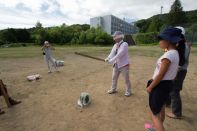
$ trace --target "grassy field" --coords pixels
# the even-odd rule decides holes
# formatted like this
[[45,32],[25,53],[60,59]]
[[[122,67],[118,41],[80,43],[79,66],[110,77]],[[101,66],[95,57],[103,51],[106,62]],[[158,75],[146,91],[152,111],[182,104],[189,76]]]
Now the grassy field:
[[[118,85],[118,93],[114,95],[109,95],[105,92],[111,87],[111,80],[112,66],[103,62],[75,55],[74,52],[80,52],[101,58],[105,58],[111,50],[111,47],[72,47],[56,46],[56,50],[54,52],[54,57],[65,61],[65,66],[59,68],[60,72],[47,73],[47,67],[42,55],[41,47],[28,47],[6,48],[0,48],[0,78],[7,84],[8,90],[12,97],[22,101],[22,103],[12,108],[7,108],[2,97],[0,97],[0,108],[7,112],[5,114],[0,116],[0,131],[74,131],[144,131],[144,123],[150,122],[148,103],[148,95],[145,88],[147,80],[151,78],[154,70],[156,61],[163,51],[156,46],[135,46],[129,47],[130,67],[130,77],[132,84],[132,89],[133,95],[128,98],[124,96],[125,86],[123,78],[120,77]],[[181,93],[183,104],[183,120],[175,120],[167,118],[164,124],[167,131],[195,131],[197,127],[197,101],[196,103],[197,95],[196,81],[197,73],[197,47],[193,47],[191,52],[190,63],[187,76],[184,83],[184,87]],[[92,102],[89,107],[82,109],[78,108],[76,103],[80,93],[85,91],[91,94]],[[42,76],[42,79],[33,82],[29,82],[25,79],[27,75],[38,73]],[[167,112],[171,110],[166,107]]]
[[[32,47],[23,47],[5,48],[0,48],[0,58],[29,58],[40,57],[42,54],[40,47],[30,46]],[[111,48],[112,47],[69,47],[60,46],[56,47],[56,52],[55,50],[56,55],[60,56],[64,54],[68,54],[76,52],[81,52],[85,53],[98,55],[102,54],[106,54],[110,52]],[[132,55],[148,56],[151,57],[158,56],[162,54],[162,51],[156,46],[130,46],[129,49],[129,53]],[[193,47],[192,50],[192,54],[196,55],[197,53],[197,47]]]

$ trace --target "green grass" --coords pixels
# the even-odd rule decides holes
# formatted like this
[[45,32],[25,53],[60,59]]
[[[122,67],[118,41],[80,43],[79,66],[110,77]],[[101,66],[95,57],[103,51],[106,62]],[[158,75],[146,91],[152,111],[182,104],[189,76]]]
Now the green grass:
[[13,48],[0,48],[0,58],[29,58],[36,57],[40,56],[41,52],[40,48],[36,47],[15,47]]
[[[42,57],[42,54],[41,47],[35,46],[31,46],[27,47],[23,47],[5,48],[0,48],[0,58],[31,58]],[[56,49],[54,53],[56,55],[62,56],[68,54],[70,54],[76,52],[86,53],[86,54],[98,56],[101,55],[106,55],[110,52],[112,47],[92,47],[94,46],[86,47],[77,47],[59,46],[55,46]],[[163,52],[158,46],[130,46],[129,49],[129,54],[132,56],[143,56],[152,57],[156,57],[160,56]],[[197,55],[197,47],[195,46],[193,47],[192,48],[192,54]]]

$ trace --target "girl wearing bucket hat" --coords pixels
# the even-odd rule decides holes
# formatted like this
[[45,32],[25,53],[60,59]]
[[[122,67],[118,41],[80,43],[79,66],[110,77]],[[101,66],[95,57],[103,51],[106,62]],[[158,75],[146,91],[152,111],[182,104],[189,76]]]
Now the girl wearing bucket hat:
[[148,81],[147,87],[147,91],[149,94],[149,104],[151,111],[151,117],[153,122],[153,126],[150,124],[145,124],[145,128],[148,128],[150,131],[153,127],[158,131],[164,131],[164,127],[163,124],[165,117],[165,103],[173,86],[173,81],[176,76],[178,69],[179,66],[183,60],[182,51],[182,49],[179,43],[182,40],[181,35],[181,30],[176,28],[170,27],[168,27],[162,32],[158,35],[158,39],[160,40],[160,48],[165,49],[167,49],[167,53],[166,51],[158,60],[156,64],[156,66],[152,79]]
[[110,90],[108,90],[108,94],[111,94],[116,93],[117,86],[117,82],[120,74],[122,74],[125,80],[126,87],[125,96],[127,96],[127,97],[131,95],[131,83],[129,77],[129,62],[128,47],[128,43],[124,42],[123,40],[124,36],[122,32],[118,31],[116,31],[113,36],[114,41],[116,42],[113,47],[110,54],[109,55],[105,60],[105,61],[110,63],[114,65],[113,67],[112,80],[112,85]]

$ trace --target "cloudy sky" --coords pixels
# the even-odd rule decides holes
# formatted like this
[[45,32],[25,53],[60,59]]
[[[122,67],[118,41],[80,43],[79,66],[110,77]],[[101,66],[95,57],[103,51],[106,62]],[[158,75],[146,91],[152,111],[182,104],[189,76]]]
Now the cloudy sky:
[[[82,24],[86,23],[89,24],[89,19],[96,16],[112,14],[120,18],[126,18],[132,20],[144,19],[160,13],[160,7],[163,6],[163,12],[165,13],[169,12],[170,7],[174,0],[0,0],[0,29],[11,27],[18,28],[26,28],[33,27],[37,21],[40,21],[45,27],[49,26],[60,25],[65,22],[68,25],[79,23],[77,24]],[[197,4],[196,0],[181,0],[183,6],[185,11],[197,9]]]

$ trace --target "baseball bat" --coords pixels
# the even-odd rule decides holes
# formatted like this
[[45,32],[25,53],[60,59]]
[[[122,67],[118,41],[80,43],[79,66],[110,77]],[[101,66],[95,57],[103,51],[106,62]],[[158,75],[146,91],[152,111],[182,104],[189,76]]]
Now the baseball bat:
[[105,62],[105,60],[100,58],[91,56],[77,52],[74,53],[77,55],[78,55],[86,57],[97,60]]

